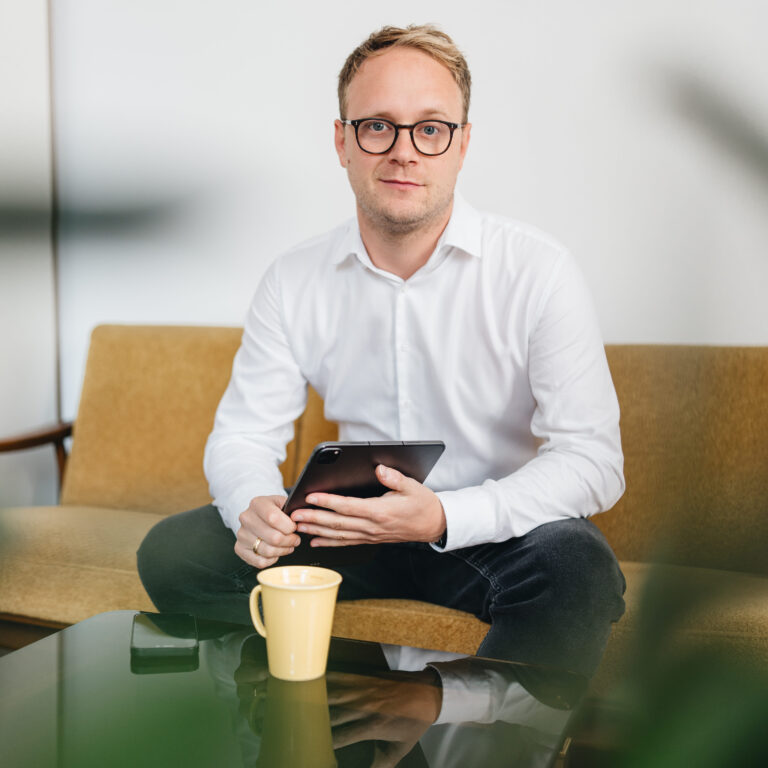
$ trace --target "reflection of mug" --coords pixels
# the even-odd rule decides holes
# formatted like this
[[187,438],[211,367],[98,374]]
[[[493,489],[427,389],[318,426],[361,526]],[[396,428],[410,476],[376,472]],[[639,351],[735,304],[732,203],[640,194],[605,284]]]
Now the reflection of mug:
[[[256,630],[266,639],[269,671],[274,677],[284,680],[302,681],[317,678],[325,673],[337,591],[342,579],[340,574],[328,569],[309,566],[283,566],[263,570],[257,576],[259,583],[250,594],[250,612]],[[263,624],[259,613],[258,600],[261,594],[264,617]]]
[[288,682],[270,677],[267,684],[267,701],[257,768],[335,768],[337,764],[333,747],[325,678],[299,682]]

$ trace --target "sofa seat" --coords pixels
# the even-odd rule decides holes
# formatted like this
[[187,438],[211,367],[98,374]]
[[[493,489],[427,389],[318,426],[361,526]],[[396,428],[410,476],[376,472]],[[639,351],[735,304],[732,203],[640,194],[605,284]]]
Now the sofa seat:
[[465,612],[414,600],[396,599],[368,599],[338,602],[336,609],[333,628],[333,634],[341,637],[459,653],[474,654],[488,631],[489,625]]
[[161,517],[147,512],[84,506],[60,506],[4,508],[0,517],[0,614],[24,617],[29,616],[29,608],[34,607],[33,619],[59,626],[74,623],[105,610],[155,610],[138,577],[135,554],[144,536]]
[[[126,609],[156,611],[141,583],[136,568],[136,551],[149,529],[163,517],[147,512],[87,506],[64,505],[60,506],[4,508],[0,515],[0,614],[57,625],[73,624],[101,612]],[[467,613],[411,600],[359,600],[339,603],[333,632],[340,637],[405,644],[432,649],[471,653],[476,649],[487,631],[488,626]],[[29,605],[35,606],[34,616],[29,618]]]
[[603,659],[593,684],[595,690],[604,691],[627,673],[627,659],[665,658],[690,651],[706,651],[727,653],[729,660],[754,668],[768,668],[768,577],[732,571],[685,566],[624,561],[620,564],[627,582],[625,615],[614,627]]

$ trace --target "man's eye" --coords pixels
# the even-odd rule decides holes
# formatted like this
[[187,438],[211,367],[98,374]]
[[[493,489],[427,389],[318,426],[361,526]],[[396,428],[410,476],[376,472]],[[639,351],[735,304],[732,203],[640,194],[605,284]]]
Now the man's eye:
[[363,130],[372,133],[380,133],[388,131],[390,127],[387,123],[380,121],[368,121],[362,125]]
[[425,123],[420,125],[418,130],[423,136],[429,138],[433,138],[440,134],[442,127],[439,123]]

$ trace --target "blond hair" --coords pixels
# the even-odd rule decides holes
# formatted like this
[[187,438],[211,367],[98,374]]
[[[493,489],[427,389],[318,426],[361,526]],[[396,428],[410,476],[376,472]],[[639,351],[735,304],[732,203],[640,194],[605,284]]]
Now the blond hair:
[[462,122],[467,123],[470,99],[471,77],[465,58],[450,37],[433,25],[410,25],[405,28],[386,26],[374,32],[349,55],[339,74],[338,83],[338,91],[340,118],[346,119],[348,89],[352,80],[366,59],[382,54],[392,47],[410,47],[425,53],[446,67],[452,74],[462,94],[463,106]]

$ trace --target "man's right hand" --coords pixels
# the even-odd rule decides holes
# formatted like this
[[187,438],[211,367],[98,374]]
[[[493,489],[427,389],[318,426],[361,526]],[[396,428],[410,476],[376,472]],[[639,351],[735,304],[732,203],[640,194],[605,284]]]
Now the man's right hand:
[[[292,553],[295,547],[299,545],[300,539],[296,532],[296,524],[282,510],[286,496],[276,496],[253,497],[248,507],[239,517],[241,525],[236,537],[235,552],[241,559],[254,567],[261,569],[271,566],[282,556]],[[254,552],[254,544],[258,541],[257,552]]]

